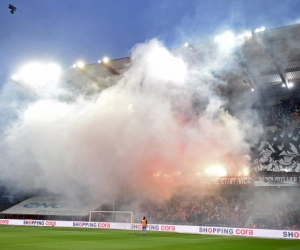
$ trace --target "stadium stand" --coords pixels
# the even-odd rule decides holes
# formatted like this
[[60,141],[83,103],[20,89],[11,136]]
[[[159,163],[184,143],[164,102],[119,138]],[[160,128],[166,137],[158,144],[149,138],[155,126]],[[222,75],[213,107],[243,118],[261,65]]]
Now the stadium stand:
[[[242,189],[238,186],[229,188],[223,186],[220,194],[202,195],[182,195],[178,194],[165,201],[146,200],[140,204],[140,210],[135,212],[145,215],[151,223],[185,224],[192,225],[220,226],[283,229],[295,229],[300,228],[300,197],[299,193],[300,153],[300,101],[299,97],[300,69],[300,24],[296,24],[255,34],[239,49],[240,57],[235,68],[223,75],[219,72],[218,79],[225,79],[229,86],[228,95],[232,92],[243,94],[250,90],[260,91],[261,101],[256,107],[264,126],[265,136],[252,150],[251,161],[253,171],[249,177],[256,181],[249,183],[250,188]],[[82,70],[70,69],[65,72],[61,80],[65,84],[71,84],[74,89],[79,92],[89,93],[94,91],[95,83],[98,92],[116,83],[113,78],[118,78],[130,63],[130,58],[117,59],[104,64],[94,64],[88,65]],[[36,219],[57,219],[72,220],[77,219],[73,213],[63,216],[56,214],[52,215],[17,212],[12,213],[8,209],[24,201],[28,198],[17,201],[3,195],[0,200],[1,218]],[[172,50],[173,53],[194,60],[200,55],[202,59],[209,58],[214,55],[215,50],[212,43],[194,45],[187,48],[177,48]],[[88,220],[88,210],[95,210],[97,206],[85,209],[79,220]],[[125,203],[119,202],[114,205],[114,210],[121,210]],[[205,60],[198,60],[199,68],[205,64]],[[141,217],[136,216],[135,222],[139,222]],[[295,83],[293,88],[288,87],[291,82]],[[235,100],[233,94],[229,100]],[[127,210],[132,210],[127,203]],[[261,177],[262,181],[255,182]],[[104,211],[110,209],[105,207]]]
[[274,187],[273,188],[261,189],[257,190],[254,196],[254,204],[252,213],[253,219],[253,223],[249,225],[249,227],[256,228],[278,229],[285,230],[300,229],[300,199],[299,188],[292,188],[286,187],[282,188]]
[[280,100],[277,105],[272,105],[264,107],[261,111],[261,115],[262,121],[263,121],[265,126],[270,126],[274,127],[275,126],[277,130],[291,130],[296,129],[299,127],[300,123],[300,100],[296,97],[286,97],[288,98],[280,99]]
[[69,221],[73,220],[88,221],[89,211],[98,209],[99,205],[94,203],[82,201],[78,202],[70,201],[66,198],[58,196],[50,195],[43,195],[41,196],[33,196],[29,198],[25,197],[21,200],[15,202],[8,208],[1,212],[1,218],[6,219],[20,219],[43,220],[62,220]]
[[[231,194],[228,194],[228,188],[223,189],[222,194],[205,196],[190,196],[186,195],[182,196],[173,196],[168,200],[160,203],[151,201],[145,201],[141,206],[142,213],[145,214],[151,223],[187,224],[192,225],[220,226],[243,227],[251,212],[253,203],[251,190],[243,191],[239,188],[232,187],[230,191]],[[235,189],[233,194],[231,191]]]

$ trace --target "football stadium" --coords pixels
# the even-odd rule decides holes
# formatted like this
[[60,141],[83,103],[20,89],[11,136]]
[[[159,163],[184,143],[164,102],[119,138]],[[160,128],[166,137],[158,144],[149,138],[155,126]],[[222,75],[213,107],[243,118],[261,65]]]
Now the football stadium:
[[[300,249],[300,23],[274,29],[261,28],[239,34],[225,33],[208,42],[199,44],[186,43],[179,47],[168,49],[156,39],[135,46],[130,57],[115,59],[104,58],[95,63],[75,62],[73,67],[60,71],[56,64],[37,64],[26,65],[12,76],[11,82],[28,96],[17,120],[7,128],[2,144],[2,156],[0,200],[0,241],[1,249],[252,249]],[[145,237],[141,234],[143,217],[147,220]]]

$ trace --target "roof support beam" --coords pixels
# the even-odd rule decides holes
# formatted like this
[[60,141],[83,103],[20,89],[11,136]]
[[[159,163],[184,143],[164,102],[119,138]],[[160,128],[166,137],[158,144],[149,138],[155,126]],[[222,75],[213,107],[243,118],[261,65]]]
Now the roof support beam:
[[263,45],[265,48],[265,53],[269,54],[276,69],[283,83],[286,85],[287,89],[289,89],[288,79],[286,75],[285,71],[284,71],[279,59],[278,58],[275,54],[272,44],[269,38],[266,32],[262,38],[263,44]]
[[84,69],[77,68],[76,70],[78,71],[92,82],[97,84],[98,86],[102,86],[105,85],[98,80],[98,79],[91,75],[87,73],[85,69],[83,68]]
[[105,68],[113,75],[120,75],[120,73],[118,72],[106,63],[101,63],[101,65]]
[[97,79],[89,74],[83,69],[77,69],[78,71],[86,77],[93,82],[98,83],[100,83]]
[[258,88],[258,86],[251,76],[250,75],[246,66],[245,63],[242,62],[241,58],[241,54],[238,52],[236,52],[236,55],[234,59],[236,63],[242,72],[247,81],[251,87],[251,88],[256,89]]
[[242,63],[238,62],[237,63],[238,65],[241,70],[247,81],[251,87],[251,88],[256,89],[257,89],[257,85],[256,84],[252,78],[249,74],[247,68]]
[[278,59],[274,54],[272,50],[273,49],[268,49],[270,50],[266,52],[269,53],[270,56],[273,62],[280,77],[282,81],[286,86],[288,88],[289,88],[288,79]]

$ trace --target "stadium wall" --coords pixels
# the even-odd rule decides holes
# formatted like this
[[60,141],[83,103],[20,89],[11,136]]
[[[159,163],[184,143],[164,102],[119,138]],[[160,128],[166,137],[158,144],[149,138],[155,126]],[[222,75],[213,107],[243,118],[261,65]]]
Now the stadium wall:
[[[300,231],[282,230],[253,229],[243,228],[217,227],[195,226],[174,225],[154,224],[148,224],[148,231],[154,231],[169,232],[180,233],[203,234],[214,235],[233,236],[256,237],[266,238],[287,239],[295,239],[300,240]],[[0,225],[23,226],[44,226],[76,228],[84,228],[107,229],[136,230],[139,231],[141,230],[141,225],[136,223],[121,223],[99,222],[66,221],[33,220],[26,220],[4,219],[0,219]]]

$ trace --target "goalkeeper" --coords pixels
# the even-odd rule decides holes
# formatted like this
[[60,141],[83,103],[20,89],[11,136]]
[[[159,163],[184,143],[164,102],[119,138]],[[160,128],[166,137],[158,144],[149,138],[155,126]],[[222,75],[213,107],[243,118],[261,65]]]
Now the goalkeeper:
[[141,221],[142,227],[141,236],[146,236],[147,223],[147,219],[146,221],[145,215]]

